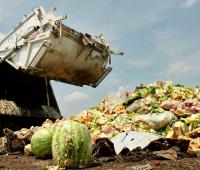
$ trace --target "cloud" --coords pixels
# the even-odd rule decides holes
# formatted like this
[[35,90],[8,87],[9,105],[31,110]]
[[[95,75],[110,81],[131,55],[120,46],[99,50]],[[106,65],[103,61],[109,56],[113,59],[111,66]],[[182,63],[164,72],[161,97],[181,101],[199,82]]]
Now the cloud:
[[111,72],[109,76],[107,76],[109,77],[105,79],[105,83],[106,83],[112,86],[117,86],[121,85],[123,81],[122,80],[119,75],[113,72]]
[[180,55],[188,49],[187,46],[188,45],[187,42],[183,41],[180,40],[178,36],[179,36],[179,32],[175,30],[163,30],[159,32],[154,32],[155,44],[156,48],[154,49],[159,53],[165,54],[169,57],[173,57],[179,55]]
[[[101,14],[92,10],[97,10],[97,8],[91,9],[86,9],[82,11],[77,11],[73,19],[69,19],[68,23],[77,29],[83,31],[83,32],[87,31],[90,33],[98,34],[102,33],[112,42],[120,39],[133,33],[149,27],[163,20],[169,16],[171,9],[173,9],[174,5],[173,1],[167,1],[163,2],[157,1],[154,3],[147,1],[145,4],[133,1],[123,2],[118,2],[116,6],[116,1],[108,1],[111,3],[103,2],[97,2],[101,4],[94,6],[98,6],[98,11],[105,11]],[[84,11],[90,11],[88,13]],[[131,10],[131,15],[130,13]]]
[[199,77],[200,67],[200,63],[199,59],[200,55],[200,52],[198,44],[200,43],[200,40],[196,37],[197,32],[194,30],[192,34],[189,37],[186,31],[188,30],[180,29],[165,29],[165,30],[154,32],[155,48],[155,55],[157,56],[156,60],[158,64],[157,65],[163,66],[158,68],[161,70],[158,70],[157,74],[155,75],[157,79],[161,79],[170,80],[188,83],[191,83],[197,80],[197,77]]
[[109,80],[113,85],[117,85],[117,86],[121,84],[122,82],[122,80],[118,77],[113,77]]
[[199,77],[200,67],[200,63],[199,59],[200,55],[200,50],[199,52],[192,54],[188,56],[177,57],[177,58],[169,60],[169,61],[166,68],[165,69],[161,74],[165,76],[166,78],[184,80],[188,79],[192,77]]
[[73,102],[80,101],[84,100],[88,98],[88,95],[85,93],[76,91],[72,93],[64,96],[64,101],[67,102]]
[[134,59],[127,61],[127,64],[134,68],[140,68],[138,69],[144,68],[150,66],[152,66],[154,63],[154,61],[149,59],[144,58],[146,59],[138,59],[134,58]]
[[3,6],[1,3],[0,10],[0,17],[1,15],[0,20],[0,24],[4,24],[2,23],[7,21],[6,20],[11,14],[12,13],[7,11],[9,10],[5,10],[8,8],[3,8]]
[[[0,0],[0,22],[1,28],[0,28],[1,30],[3,25],[4,26],[6,22],[12,23],[13,22],[12,26],[14,24],[16,24],[16,20],[13,20],[13,18],[16,19],[18,17],[23,17],[21,16],[23,15],[19,12],[24,12],[24,11],[27,7],[23,4],[27,1],[25,0],[19,0],[15,1],[7,0]],[[20,13],[20,15],[19,16],[16,14],[18,14]],[[18,19],[17,21],[19,21]],[[22,9],[24,10],[21,10]]]
[[186,59],[182,60],[184,59],[180,60],[173,61],[173,63],[170,63],[168,66],[166,73],[167,76],[172,77],[172,76],[175,77],[184,76],[184,74],[188,74],[186,75],[193,73],[195,73],[195,71],[200,70],[199,67],[200,66],[199,63],[194,63],[190,62],[190,64]]
[[199,2],[199,0],[186,0],[183,5],[184,8],[190,8]]
[[198,45],[200,42],[199,38],[195,35],[200,33],[199,32],[194,30],[192,34],[188,35],[188,31],[183,29],[175,29],[173,30],[165,30],[154,32],[154,39],[155,51],[159,57],[158,60],[161,59],[168,57],[166,58],[176,58],[181,56],[188,57],[185,55],[191,55],[192,53],[196,53],[199,51],[199,47]]

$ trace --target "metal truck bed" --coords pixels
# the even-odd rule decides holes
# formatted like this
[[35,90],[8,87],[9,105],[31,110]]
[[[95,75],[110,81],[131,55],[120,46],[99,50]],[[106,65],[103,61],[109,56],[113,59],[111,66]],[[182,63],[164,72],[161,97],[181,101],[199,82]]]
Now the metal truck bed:
[[80,86],[85,85],[96,87],[111,70],[109,66],[111,51],[107,42],[100,35],[99,37],[81,33],[63,24],[62,21],[66,17],[62,16],[56,16],[54,9],[47,13],[46,13],[42,7],[36,7],[30,15],[26,17],[0,42],[0,63],[5,61],[16,69],[20,69],[24,72],[29,74],[38,76]]

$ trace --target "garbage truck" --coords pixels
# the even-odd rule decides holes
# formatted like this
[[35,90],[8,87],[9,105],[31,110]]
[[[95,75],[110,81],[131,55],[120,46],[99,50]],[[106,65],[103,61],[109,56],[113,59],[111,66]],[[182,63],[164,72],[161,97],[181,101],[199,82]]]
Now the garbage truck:
[[47,12],[45,11],[43,7],[38,6],[33,8],[31,13],[23,18],[11,31],[0,40],[0,134],[5,126],[6,127],[15,130],[17,130],[22,127],[28,127],[40,124],[47,118],[53,120],[62,118],[53,90],[50,83],[50,80],[58,81],[78,86],[89,85],[87,86],[97,87],[102,80],[107,76],[112,69],[110,65],[111,57],[112,54],[123,55],[123,52],[115,52],[111,50],[109,44],[102,36],[103,35],[97,36],[79,32],[68,26],[63,24],[63,20],[67,18],[66,16],[57,16],[54,8]]

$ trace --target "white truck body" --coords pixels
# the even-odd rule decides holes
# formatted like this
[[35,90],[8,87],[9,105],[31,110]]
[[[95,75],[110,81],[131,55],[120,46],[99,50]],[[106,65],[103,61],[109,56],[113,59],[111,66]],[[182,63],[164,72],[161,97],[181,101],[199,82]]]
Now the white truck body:
[[98,37],[87,34],[83,34],[63,24],[62,21],[65,17],[55,15],[55,10],[51,10],[50,12],[46,13],[42,7],[36,7],[30,15],[25,17],[17,26],[0,41],[0,62],[6,62],[15,68],[29,74],[39,76],[80,86],[85,85],[96,87],[107,74],[111,71],[111,67],[109,67],[110,56],[112,53],[107,42],[100,36]]

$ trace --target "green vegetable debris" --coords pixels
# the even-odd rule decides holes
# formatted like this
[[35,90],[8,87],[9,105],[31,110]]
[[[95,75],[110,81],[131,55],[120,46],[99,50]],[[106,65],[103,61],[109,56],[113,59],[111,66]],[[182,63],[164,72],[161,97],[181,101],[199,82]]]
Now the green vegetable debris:
[[[171,137],[187,137],[187,134],[196,129],[200,127],[200,89],[197,87],[193,88],[189,88],[179,84],[174,84],[170,81],[166,82],[159,81],[152,84],[142,85],[138,86],[135,90],[127,90],[112,96],[105,98],[99,105],[81,113],[78,115],[72,116],[71,119],[78,121],[88,126],[89,130],[90,130],[93,141],[101,137],[106,137],[111,138],[115,136],[121,132],[128,131],[141,131],[159,134],[164,136]],[[182,132],[175,135],[174,129],[178,129]]]
[[[200,151],[200,87],[189,88],[179,84],[173,84],[171,81],[167,82],[163,82],[159,81],[151,84],[137,86],[135,90],[125,90],[107,97],[97,105],[79,114],[72,116],[67,120],[57,120],[53,122],[47,119],[42,125],[42,127],[33,127],[14,132],[8,129],[4,129],[5,137],[0,137],[0,154],[4,154],[8,151],[14,151],[24,149],[25,154],[30,155],[34,154],[36,157],[45,158],[53,155],[54,166],[62,167],[75,168],[86,167],[91,159],[92,153],[92,146],[98,138],[108,138],[110,139],[122,132],[137,131],[158,134],[168,138],[178,138],[190,140],[189,149],[195,151]],[[16,139],[17,142],[13,142],[11,139]],[[27,144],[31,143],[31,147]]]

